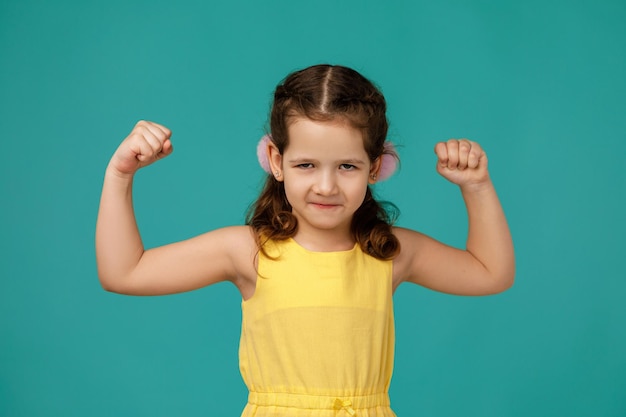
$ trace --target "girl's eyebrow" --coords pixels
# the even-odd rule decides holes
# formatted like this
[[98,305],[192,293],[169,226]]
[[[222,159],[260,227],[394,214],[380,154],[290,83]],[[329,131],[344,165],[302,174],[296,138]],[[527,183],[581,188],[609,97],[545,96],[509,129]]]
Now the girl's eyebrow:
[[[344,160],[339,160],[335,161],[336,163],[341,164],[343,164],[364,165],[365,163],[363,160],[359,159],[342,159]],[[303,163],[318,162],[318,161],[312,158],[296,158],[288,160],[289,163],[294,164]]]
[[364,165],[365,163],[365,161],[358,159],[348,159],[339,161],[338,162],[347,164],[360,165]]

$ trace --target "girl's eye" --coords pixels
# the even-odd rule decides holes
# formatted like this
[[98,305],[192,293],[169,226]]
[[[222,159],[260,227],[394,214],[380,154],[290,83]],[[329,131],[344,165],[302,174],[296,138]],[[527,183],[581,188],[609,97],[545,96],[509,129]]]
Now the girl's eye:
[[296,168],[300,168],[305,169],[312,168],[313,166],[313,164],[311,163],[304,163],[296,165]]
[[347,164],[341,164],[340,167],[343,170],[352,170],[356,169],[356,167],[355,165]]

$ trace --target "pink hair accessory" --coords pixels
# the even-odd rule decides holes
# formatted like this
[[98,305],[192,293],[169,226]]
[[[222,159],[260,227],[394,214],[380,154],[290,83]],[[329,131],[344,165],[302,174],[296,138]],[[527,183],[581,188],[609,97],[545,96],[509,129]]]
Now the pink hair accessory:
[[[381,166],[377,178],[378,181],[382,181],[386,180],[393,175],[397,168],[398,163],[396,149],[392,142],[386,141],[384,144],[384,152],[381,158]],[[259,163],[265,172],[271,175],[271,171],[267,151],[267,147],[271,140],[271,135],[265,134],[260,140],[257,146],[257,155]]]
[[384,151],[381,157],[381,166],[379,170],[378,177],[378,181],[384,181],[393,175],[397,168],[398,162],[396,149],[394,145],[390,141],[385,141],[384,146]]
[[260,140],[257,146],[257,154],[258,160],[260,164],[264,171],[271,174],[271,168],[270,170],[269,160],[267,152],[267,147],[271,140],[271,136],[266,134]]

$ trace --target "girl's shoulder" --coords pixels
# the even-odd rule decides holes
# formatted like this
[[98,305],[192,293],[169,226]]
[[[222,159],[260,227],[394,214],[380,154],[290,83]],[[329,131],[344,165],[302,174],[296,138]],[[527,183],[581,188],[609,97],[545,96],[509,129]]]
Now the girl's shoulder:
[[222,247],[236,260],[239,256],[244,256],[248,261],[250,256],[256,254],[257,250],[257,242],[254,231],[251,226],[245,225],[223,227],[210,232],[205,233],[205,237],[214,243]]
[[208,244],[220,247],[221,249],[230,253],[235,253],[240,252],[235,249],[246,249],[257,245],[254,232],[250,226],[244,225],[237,225],[235,226],[229,226],[220,228],[205,232],[194,238],[198,244],[203,245]]
[[394,288],[403,282],[411,279],[415,272],[419,268],[422,258],[436,242],[435,240],[417,231],[405,228],[393,226],[391,230],[400,243],[400,251],[393,260],[393,274]]
[[401,227],[393,226],[391,231],[401,244],[400,251],[396,259],[409,256],[411,253],[415,252],[430,240],[430,238],[422,233],[411,229]]
[[247,245],[256,243],[254,231],[252,227],[248,225],[235,225],[233,226],[228,226],[217,229],[207,233],[220,234],[222,237],[235,242]]
[[247,275],[254,270],[254,262],[257,251],[257,246],[254,231],[250,226],[244,225],[230,226],[209,231],[189,240],[189,250],[208,260],[213,263],[227,265],[227,275],[232,281],[242,274]]
[[199,237],[211,242],[210,245],[216,245],[221,248],[224,257],[229,258],[232,269],[230,279],[238,288],[244,298],[253,293],[256,281],[256,275],[258,248],[257,241],[254,230],[250,226],[244,225],[238,226],[230,226],[214,230]]

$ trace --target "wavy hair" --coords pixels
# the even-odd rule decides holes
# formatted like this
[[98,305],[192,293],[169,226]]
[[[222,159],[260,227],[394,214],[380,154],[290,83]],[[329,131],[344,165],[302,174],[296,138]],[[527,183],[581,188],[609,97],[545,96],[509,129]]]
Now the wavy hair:
[[[288,129],[294,118],[303,117],[316,121],[344,120],[362,132],[365,150],[372,163],[389,151],[384,148],[388,127],[385,98],[375,85],[356,71],[342,66],[316,65],[291,73],[276,88],[270,115],[270,128],[272,141],[282,155],[289,142]],[[363,251],[378,259],[391,260],[399,251],[399,241],[392,232],[391,226],[397,215],[397,208],[390,203],[381,203],[374,198],[369,185],[364,200],[353,216],[351,227],[351,232]],[[295,236],[297,229],[297,220],[286,197],[283,183],[268,175],[261,193],[248,212],[245,222],[253,228],[259,249],[266,254],[263,248],[266,240],[282,240]]]

